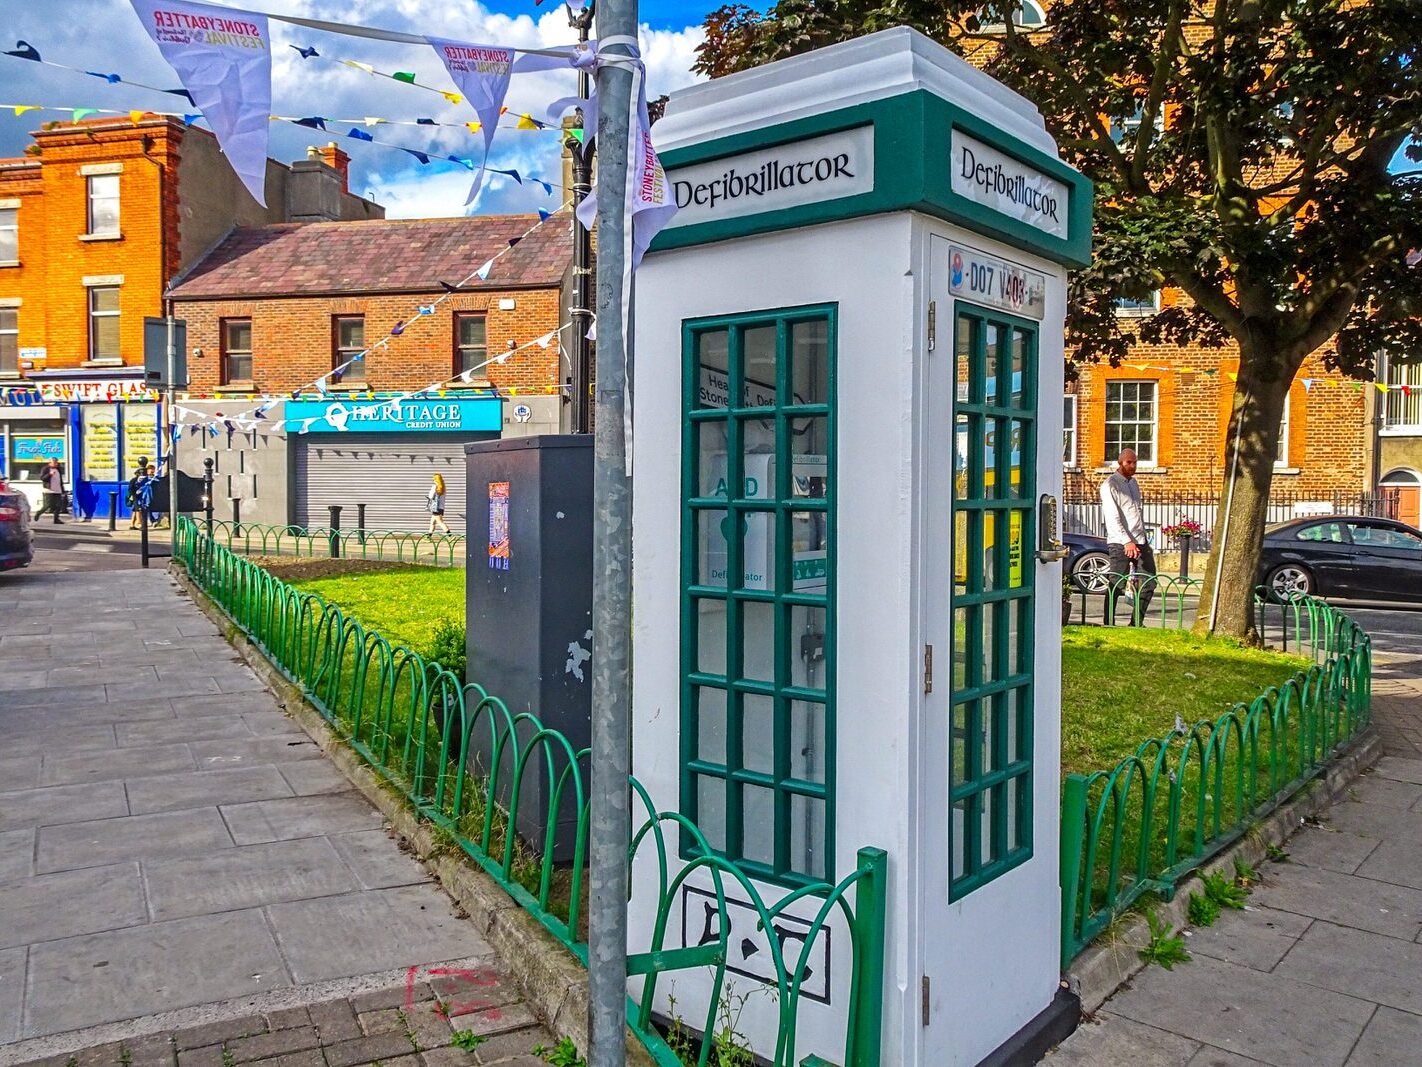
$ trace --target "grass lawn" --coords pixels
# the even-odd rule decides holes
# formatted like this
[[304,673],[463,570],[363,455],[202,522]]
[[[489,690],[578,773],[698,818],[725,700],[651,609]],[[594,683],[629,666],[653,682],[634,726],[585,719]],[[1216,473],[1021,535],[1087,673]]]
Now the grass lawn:
[[1248,703],[1269,685],[1278,685],[1312,662],[1301,657],[1250,648],[1224,638],[1203,639],[1186,632],[1133,628],[1072,627],[1065,628],[1063,639],[1063,708],[1062,741],[1063,773],[1084,773],[1111,768],[1148,738],[1162,736],[1173,728],[1177,715],[1189,725],[1201,719],[1212,720],[1238,702]]
[[403,644],[418,652],[427,649],[433,640],[435,627],[443,619],[451,619],[463,626],[465,611],[465,571],[461,568],[421,566],[407,566],[366,572],[305,579],[285,578],[295,588],[317,594],[366,626],[378,631],[394,644]]

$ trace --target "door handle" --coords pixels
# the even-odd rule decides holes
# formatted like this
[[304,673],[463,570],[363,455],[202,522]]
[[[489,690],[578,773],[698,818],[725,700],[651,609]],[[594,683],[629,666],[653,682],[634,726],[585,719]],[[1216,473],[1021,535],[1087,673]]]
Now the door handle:
[[1060,541],[1059,532],[1058,501],[1055,496],[1048,494],[1041,494],[1038,505],[1038,545],[1036,555],[1039,562],[1046,563],[1065,559],[1068,554],[1068,548]]

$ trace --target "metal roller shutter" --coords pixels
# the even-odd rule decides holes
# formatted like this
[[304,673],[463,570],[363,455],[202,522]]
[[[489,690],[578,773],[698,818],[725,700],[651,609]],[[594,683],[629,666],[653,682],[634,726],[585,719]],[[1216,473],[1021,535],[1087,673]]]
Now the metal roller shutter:
[[498,434],[450,435],[345,434],[295,438],[296,523],[308,527],[329,526],[329,505],[342,506],[341,526],[357,526],[357,504],[366,503],[366,528],[425,531],[428,527],[427,495],[433,473],[441,473],[447,486],[445,517],[453,533],[465,533],[466,495],[463,446],[466,441],[496,438]]

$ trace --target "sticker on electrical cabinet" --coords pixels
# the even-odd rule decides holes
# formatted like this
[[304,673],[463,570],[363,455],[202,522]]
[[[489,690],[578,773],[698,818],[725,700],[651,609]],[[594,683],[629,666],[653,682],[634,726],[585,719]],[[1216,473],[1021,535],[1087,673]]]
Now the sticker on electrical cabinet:
[[980,304],[1024,317],[1041,320],[1045,313],[1045,275],[965,247],[953,245],[951,249],[949,287],[952,294]]
[[510,562],[510,484],[506,482],[488,483],[489,525],[488,556],[490,569],[508,571]]
[[[727,971],[775,986],[778,980],[768,932],[761,927],[759,911],[750,903],[726,896],[726,917],[730,927],[727,933]],[[695,947],[720,941],[721,933],[720,908],[715,894],[685,885],[682,896],[682,947]],[[831,1004],[830,966],[832,929],[826,924],[815,937],[803,974],[801,993],[809,999],[824,1004]],[[772,929],[778,942],[784,967],[792,981],[810,932],[811,922],[797,917],[783,914],[772,919]]]

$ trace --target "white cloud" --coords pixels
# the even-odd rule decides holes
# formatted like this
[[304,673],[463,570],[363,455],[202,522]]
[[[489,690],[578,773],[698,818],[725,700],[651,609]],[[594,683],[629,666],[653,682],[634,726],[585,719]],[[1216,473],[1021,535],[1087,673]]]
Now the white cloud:
[[[386,71],[412,71],[423,84],[454,91],[433,49],[318,32],[274,21],[273,110],[281,115],[355,119],[371,116],[463,123],[476,117],[467,104],[453,105],[436,93],[368,75],[336,62],[347,57]],[[179,84],[124,0],[59,0],[21,5],[2,0],[7,6],[4,48],[15,38],[27,40],[49,60],[165,87]],[[561,5],[530,16],[492,13],[478,3],[459,8],[439,7],[427,0],[266,0],[258,6],[272,12],[527,48],[566,44],[575,39]],[[352,156],[352,189],[377,193],[393,218],[461,214],[471,174],[458,164],[437,161],[423,167],[404,153],[347,137],[349,126],[328,123],[328,132],[272,123],[270,155],[285,162],[305,157],[307,147],[335,140]],[[181,99],[0,56],[0,104],[45,104],[99,108],[180,110]],[[493,178],[477,207],[481,213],[524,212],[559,206],[560,136],[509,129],[498,132],[490,165],[540,177],[556,184],[552,198],[536,186]],[[679,30],[642,30],[651,96],[693,83],[690,67],[703,33],[698,25]],[[441,156],[480,157],[483,138],[462,128],[384,125],[367,129],[377,139]],[[575,92],[575,76],[570,70],[515,76],[506,102],[513,117],[524,111],[543,121],[549,102]],[[0,155],[19,155],[38,123],[63,117],[53,112],[30,112],[18,119],[0,111]],[[315,45],[321,57],[304,61],[288,44]]]

